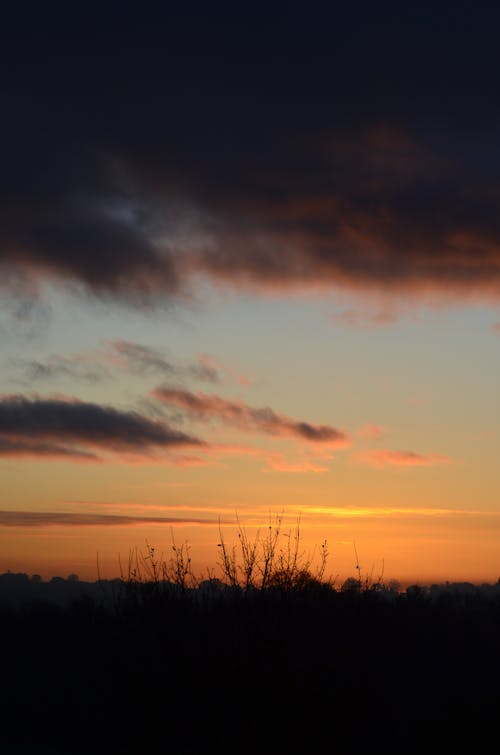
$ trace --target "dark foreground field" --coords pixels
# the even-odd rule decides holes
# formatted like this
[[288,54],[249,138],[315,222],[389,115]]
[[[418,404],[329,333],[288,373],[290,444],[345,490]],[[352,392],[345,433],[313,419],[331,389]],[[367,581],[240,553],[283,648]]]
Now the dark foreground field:
[[297,589],[239,590],[208,583],[184,592],[168,584],[125,586],[117,582],[94,585],[94,593],[84,594],[83,584],[53,586],[58,600],[49,600],[49,592],[15,601],[13,589],[0,609],[1,662],[0,753],[46,755],[156,753],[192,755],[199,753],[288,753],[449,752],[459,745],[476,752],[498,730],[500,695],[500,596],[498,587],[450,586],[432,590],[416,589],[397,594],[386,590],[337,590],[313,583]]

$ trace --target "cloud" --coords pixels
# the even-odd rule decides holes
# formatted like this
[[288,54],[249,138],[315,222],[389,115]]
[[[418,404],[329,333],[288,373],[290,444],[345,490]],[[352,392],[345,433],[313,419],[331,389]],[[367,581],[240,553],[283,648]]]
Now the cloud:
[[300,473],[319,473],[328,472],[330,468],[324,462],[333,460],[333,455],[323,449],[323,453],[317,453],[316,449],[312,459],[302,454],[299,459],[295,453],[291,459],[280,452],[249,446],[234,445],[212,444],[207,450],[208,456],[217,459],[227,456],[238,456],[261,459],[264,463],[263,471],[267,472]]
[[447,456],[433,453],[426,455],[421,454],[411,451],[396,451],[385,449],[377,449],[364,452],[358,452],[352,456],[354,462],[378,468],[382,468],[394,466],[401,467],[425,467],[452,463],[452,459]]
[[89,355],[75,354],[68,357],[57,355],[52,355],[45,361],[16,359],[13,364],[22,370],[29,382],[66,378],[73,380],[95,383],[107,378],[109,374],[105,367],[94,360]]
[[283,454],[277,453],[271,453],[267,455],[265,469],[271,471],[290,473],[324,473],[329,471],[329,467],[306,459],[299,461],[289,461]]
[[248,375],[241,372],[231,365],[223,362],[210,354],[203,353],[198,356],[200,368],[207,371],[209,375],[214,375],[218,378],[210,382],[219,382],[218,375],[223,374],[231,380],[236,382],[244,386],[249,386],[254,383],[254,379]]
[[323,522],[326,516],[336,519],[371,519],[386,518],[390,519],[403,518],[427,518],[431,519],[452,518],[462,519],[495,518],[500,516],[500,512],[442,508],[374,506],[316,506],[312,505],[304,512],[295,506],[288,509],[292,515],[295,511],[302,516],[309,519],[319,516]]
[[106,514],[53,512],[16,511],[0,510],[0,526],[13,527],[30,527],[65,526],[126,526],[142,524],[179,524],[183,525],[190,524],[204,525],[217,523],[215,519],[197,518],[149,516],[137,516]]
[[62,378],[90,382],[97,382],[111,377],[111,370],[119,369],[135,375],[145,375],[158,374],[181,379],[188,378],[214,383],[219,382],[220,378],[216,363],[211,364],[202,355],[195,361],[182,364],[170,360],[160,351],[144,345],[124,340],[117,340],[106,342],[105,348],[92,352],[72,354],[68,356],[58,355],[51,355],[45,361],[15,359],[12,364],[22,369],[27,380],[31,382]]
[[345,326],[352,328],[370,329],[382,326],[391,325],[397,322],[398,318],[398,314],[393,308],[386,306],[373,311],[367,310],[362,307],[347,309],[333,315],[331,319],[334,324]]
[[75,461],[98,461],[100,460],[98,455],[89,451],[74,447],[61,445],[51,441],[41,442],[34,442],[28,439],[12,439],[0,437],[0,458],[5,457],[59,458],[69,458]]
[[154,9],[122,8],[118,25],[113,9],[65,11],[34,7],[25,15],[12,4],[3,14],[0,42],[3,69],[10,73],[2,93],[0,209],[0,288],[42,291],[45,281],[144,306],[188,300],[200,274],[221,285],[288,290],[313,286],[417,294],[431,292],[459,297],[500,296],[500,222],[498,211],[500,156],[498,151],[500,56],[495,36],[500,14],[494,4],[478,13],[455,7],[452,27],[446,7],[432,9],[432,23],[404,7],[377,8],[367,3],[305,15],[301,11],[242,18],[205,8],[181,15],[163,4]]
[[187,447],[203,447],[203,442],[199,439],[174,429],[164,422],[152,420],[134,411],[122,411],[109,406],[83,402],[76,399],[29,397],[21,395],[0,396],[0,456],[72,457],[76,460],[98,460],[110,454],[129,454],[133,456],[153,456],[158,452]]
[[135,374],[153,373],[181,377],[190,377],[214,383],[220,381],[217,369],[200,358],[197,362],[186,365],[179,365],[169,360],[158,350],[133,342],[122,340],[116,340],[108,343],[108,358],[115,364]]
[[387,430],[384,426],[376,425],[371,423],[367,423],[357,431],[357,437],[364,439],[378,440],[386,434]]
[[214,394],[195,393],[165,386],[159,386],[151,393],[155,398],[165,404],[176,407],[199,419],[213,419],[247,432],[257,432],[269,435],[290,437],[304,441],[338,447],[345,447],[349,445],[349,437],[346,432],[325,424],[319,425],[297,420],[278,414],[269,407],[258,408],[252,407],[241,401],[229,401]]

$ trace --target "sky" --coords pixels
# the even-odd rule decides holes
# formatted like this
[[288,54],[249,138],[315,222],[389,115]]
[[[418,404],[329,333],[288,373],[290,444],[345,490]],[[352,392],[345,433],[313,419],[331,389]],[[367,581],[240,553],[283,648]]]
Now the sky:
[[323,540],[329,545],[328,573],[340,582],[358,571],[402,582],[495,581],[500,577],[499,377],[500,373],[500,57],[497,34],[500,10],[487,3],[359,3],[319,10],[298,6],[249,10],[195,3],[177,11],[167,3],[18,3],[3,11],[0,39],[2,108],[0,155],[0,570],[95,579],[118,576],[128,553],[152,545],[168,559],[173,543],[187,543],[198,574],[216,573],[220,538],[236,543],[238,522],[253,536],[282,517],[282,543],[299,521],[304,557],[314,559]]

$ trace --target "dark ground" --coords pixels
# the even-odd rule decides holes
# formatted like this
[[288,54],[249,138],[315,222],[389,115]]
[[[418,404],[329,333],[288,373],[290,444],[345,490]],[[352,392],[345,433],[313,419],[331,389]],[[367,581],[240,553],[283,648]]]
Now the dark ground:
[[64,604],[42,600],[5,604],[0,609],[1,666],[0,717],[0,753],[7,755],[136,754],[142,752],[194,755],[204,753],[289,753],[448,752],[459,746],[476,752],[498,729],[500,704],[500,599],[496,591],[408,591],[402,594],[341,592],[329,589],[243,593],[162,590],[142,588],[133,595],[103,602],[86,596]]

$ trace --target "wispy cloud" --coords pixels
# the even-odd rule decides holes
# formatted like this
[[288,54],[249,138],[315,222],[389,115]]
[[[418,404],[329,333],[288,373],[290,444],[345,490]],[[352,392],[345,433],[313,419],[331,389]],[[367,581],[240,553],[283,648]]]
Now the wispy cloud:
[[94,383],[110,377],[109,373],[105,366],[89,355],[81,354],[75,354],[70,356],[54,355],[49,356],[45,361],[16,359],[12,363],[23,371],[25,378],[25,382],[32,382],[48,380],[62,377],[74,380]]
[[199,355],[200,365],[216,375],[223,375],[231,381],[236,382],[244,386],[251,386],[254,382],[254,378],[249,375],[242,372],[236,367],[220,360],[211,354],[203,353]]
[[370,329],[395,324],[398,320],[398,312],[392,307],[386,306],[383,308],[369,310],[361,306],[356,308],[346,309],[332,315],[331,320],[333,324],[359,329]]
[[367,423],[362,427],[356,433],[359,438],[364,439],[377,440],[381,438],[386,434],[387,430],[384,426],[376,425],[371,423]]
[[433,453],[425,455],[411,451],[397,451],[385,449],[376,449],[353,454],[352,459],[355,463],[363,464],[377,468],[394,467],[426,467],[452,463],[452,459],[444,455]]
[[326,464],[334,459],[332,452],[314,453],[313,457],[305,453],[286,455],[281,452],[251,446],[214,444],[207,449],[207,454],[217,459],[223,459],[227,456],[235,456],[260,459],[264,462],[263,471],[267,472],[298,473],[319,473],[328,472],[330,468]]
[[168,358],[163,352],[138,343],[124,340],[107,341],[103,348],[83,353],[76,353],[69,355],[51,355],[45,360],[13,360],[13,364],[22,370],[26,381],[32,382],[64,378],[80,381],[95,382],[111,378],[117,370],[140,376],[153,375],[179,379],[192,379],[217,384],[220,380],[219,370],[215,359],[211,361],[204,355],[183,364]]
[[18,511],[0,510],[0,526],[11,527],[30,527],[65,526],[127,526],[144,524],[187,525],[206,525],[215,524],[217,520],[206,518],[155,516],[138,516],[107,514],[52,512],[26,511]]
[[268,453],[266,459],[266,465],[264,469],[270,471],[297,474],[306,474],[311,473],[315,474],[328,472],[330,467],[307,459],[299,460],[290,460],[286,458],[284,454],[278,453]]
[[65,446],[59,443],[48,440],[39,442],[28,439],[16,438],[11,439],[0,436],[0,457],[17,457],[50,458],[66,458],[78,461],[90,461],[95,462],[100,460],[99,454],[73,446]]
[[294,506],[288,508],[289,514],[298,513],[305,519],[318,518],[324,521],[325,517],[342,520],[347,519],[381,519],[416,518],[435,519],[458,518],[500,518],[500,512],[443,508],[417,507],[371,506],[308,506],[306,513]]
[[294,419],[277,413],[269,407],[258,408],[250,406],[242,401],[229,401],[215,394],[195,393],[166,386],[158,386],[151,394],[164,404],[177,407],[197,419],[213,419],[246,432],[256,432],[276,436],[285,436],[304,441],[338,447],[347,447],[350,442],[348,434],[327,424],[320,425]]
[[45,398],[37,396],[28,397],[21,395],[0,396],[0,455],[9,456],[72,457],[76,460],[97,460],[111,454],[130,454],[134,456],[147,456],[166,450],[192,446],[200,448],[204,444],[200,439],[177,430],[163,422],[150,419],[134,411],[123,411],[104,405],[83,402],[73,398]]
[[165,354],[155,349],[137,343],[124,340],[116,340],[107,342],[107,350],[106,357],[111,363],[135,374],[160,374],[166,377],[189,377],[213,383],[219,382],[219,373],[215,362],[211,363],[202,355],[197,361],[186,364],[180,364],[166,358]]

